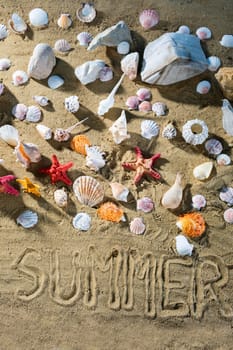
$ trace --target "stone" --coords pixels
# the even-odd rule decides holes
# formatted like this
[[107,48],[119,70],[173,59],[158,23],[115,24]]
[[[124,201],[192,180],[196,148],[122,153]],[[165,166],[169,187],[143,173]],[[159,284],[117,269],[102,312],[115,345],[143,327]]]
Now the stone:
[[88,61],[81,65],[76,67],[75,70],[75,75],[80,81],[83,85],[89,84],[89,83],[93,82],[99,78],[100,71],[105,67],[105,62],[101,60],[95,60],[91,61]]
[[49,45],[44,43],[39,43],[34,49],[33,54],[30,59],[28,67],[28,76],[39,80],[46,79],[51,73],[53,69],[56,64],[56,58],[54,54],[53,50]]
[[233,67],[223,67],[219,69],[219,70],[215,75],[215,77],[217,80],[220,86],[224,96],[226,98],[233,101]]

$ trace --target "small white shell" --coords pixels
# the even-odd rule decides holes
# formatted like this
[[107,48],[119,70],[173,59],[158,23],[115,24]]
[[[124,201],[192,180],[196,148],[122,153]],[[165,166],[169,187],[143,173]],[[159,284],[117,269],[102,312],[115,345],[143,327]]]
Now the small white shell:
[[130,136],[131,135],[127,134],[127,122],[125,112],[123,109],[122,112],[120,116],[112,125],[109,129],[109,130],[112,134],[114,142],[117,144],[119,144],[126,139],[130,138]]
[[193,245],[188,242],[187,238],[183,235],[179,234],[181,235],[179,235],[175,237],[176,243],[176,249],[177,253],[181,256],[187,256],[185,255],[191,256],[192,254],[193,249]]
[[114,198],[120,201],[127,202],[127,199],[129,192],[128,188],[127,188],[121,184],[117,182],[112,182],[114,183],[110,183],[111,189],[112,189],[112,193]]
[[122,55],[125,55],[129,53],[130,49],[130,45],[127,41],[124,41],[120,42],[117,46],[117,52]]
[[65,101],[64,103],[66,110],[72,113],[76,113],[79,109],[80,105],[78,100],[78,96],[70,96],[66,98],[65,97]]
[[49,99],[45,96],[35,95],[37,96],[33,96],[33,100],[41,106],[44,107],[48,105],[49,103]]
[[1,58],[0,61],[0,71],[4,71],[9,69],[11,65],[11,61],[7,58]]
[[178,28],[177,33],[184,34],[190,34],[190,28],[189,27],[185,25],[182,25]]
[[219,154],[216,159],[218,165],[223,166],[230,165],[231,163],[231,158],[226,154],[222,154],[224,153],[220,154]]
[[91,22],[95,19],[96,15],[96,11],[93,5],[89,3],[83,3],[81,8],[78,9],[76,13],[77,19],[81,21],[82,22],[90,23]]
[[90,33],[86,32],[82,32],[78,34],[77,37],[78,42],[79,40],[79,45],[82,46],[87,47],[91,41],[92,41],[93,37]]
[[167,124],[164,128],[162,132],[162,137],[169,139],[172,139],[176,137],[177,135],[177,131],[175,127],[172,123],[168,123],[170,124]]
[[19,134],[17,129],[11,125],[6,124],[1,127],[0,128],[0,138],[4,141],[11,146],[16,147],[19,142]]
[[40,121],[41,117],[41,111],[39,107],[35,106],[31,105],[33,106],[29,106],[27,111],[25,120],[29,122],[33,122],[35,123]]
[[208,179],[212,171],[213,167],[213,162],[206,162],[204,163],[203,163],[194,168],[193,173],[194,177],[199,180],[204,180]]
[[165,103],[161,102],[157,102],[153,104],[152,105],[152,110],[156,115],[157,116],[162,116],[166,115],[167,109],[167,107]]
[[138,67],[139,61],[139,54],[138,52],[134,52],[125,56],[121,61],[121,69],[124,74],[127,75],[130,80],[134,80],[137,76]]
[[39,28],[43,28],[48,26],[48,21],[49,23],[48,16],[48,15],[46,11],[40,8],[35,8],[29,12],[29,16],[30,24],[35,27]]
[[200,94],[207,94],[209,91],[211,87],[211,85],[209,81],[205,80],[204,80],[200,82],[199,82],[196,87],[196,92]]
[[38,221],[38,217],[37,213],[30,210],[25,210],[24,212],[20,214],[16,220],[17,224],[18,224],[25,228],[30,228],[34,227],[37,223]]
[[212,138],[208,140],[205,143],[205,148],[209,154],[214,155],[218,155],[222,152],[223,148],[222,144],[219,140]]
[[147,139],[151,140],[152,137],[158,136],[160,128],[159,127],[157,123],[151,120],[143,120],[141,123],[141,133],[142,137],[146,138]]
[[223,35],[221,40],[220,43],[223,46],[228,48],[232,48],[233,46],[233,35],[231,35],[225,34],[227,35]]
[[4,40],[8,35],[8,31],[5,25],[1,24],[0,25],[0,40]]
[[17,86],[25,84],[28,80],[29,79],[27,73],[21,70],[18,70],[14,72],[12,76],[13,81],[12,81],[15,86]]
[[209,28],[205,27],[201,27],[196,30],[196,34],[200,40],[203,40],[210,39],[212,34]]
[[146,228],[145,224],[143,223],[143,219],[139,217],[137,217],[133,219],[130,223],[130,232],[135,233],[133,234],[139,235],[143,234]]
[[233,224],[233,208],[230,208],[225,210],[223,215],[224,217],[224,219],[227,223],[232,224]]
[[208,66],[208,70],[209,70],[214,72],[218,70],[218,69],[221,65],[221,59],[220,61],[219,57],[215,56],[210,56],[207,58]]
[[60,53],[66,53],[70,51],[71,49],[71,47],[68,41],[64,39],[60,39],[55,42],[54,49]]
[[206,200],[204,196],[199,194],[192,196],[192,207],[195,209],[200,210],[206,206]]
[[10,27],[10,28],[13,32],[17,34],[22,35],[26,32],[27,28],[27,24],[25,22],[17,13],[13,13],[11,19],[8,23]]
[[88,231],[91,225],[91,218],[87,213],[81,212],[74,217],[72,223],[74,228],[83,231]]
[[137,200],[137,205],[136,209],[139,210],[143,211],[144,213],[148,213],[152,211],[154,208],[154,203],[152,199],[148,197],[144,197],[142,198]]
[[46,140],[50,140],[52,137],[52,132],[51,128],[48,127],[42,124],[38,124],[37,126],[36,124],[36,128],[41,137]]
[[101,69],[99,73],[99,77],[100,81],[104,82],[109,81],[113,79],[113,72],[111,68],[107,66],[105,66],[105,67]]
[[85,147],[86,153],[86,166],[87,166],[92,170],[97,171],[102,168],[104,167],[106,162],[104,158],[103,158],[105,154],[100,150],[98,146],[90,146],[86,145]]
[[70,14],[61,14],[57,21],[58,26],[63,29],[68,29],[72,24],[72,20],[70,16]]
[[68,198],[67,192],[63,189],[58,189],[54,191],[54,200],[57,205],[62,208],[63,208],[67,206]]
[[[197,119],[193,119],[195,120],[190,120],[184,124],[182,131],[182,135],[183,137],[187,144],[188,143],[193,145],[197,145],[201,144],[207,139],[208,135],[208,128],[205,122],[201,120]],[[203,130],[199,133],[194,133],[192,130],[192,129],[195,125],[200,126],[202,129]]]
[[48,82],[48,86],[52,89],[56,89],[60,87],[64,84],[64,79],[57,75],[53,75],[49,77]]
[[19,103],[21,104],[16,104],[12,109],[12,115],[19,120],[21,120],[21,121],[25,119],[26,118],[26,114],[28,110],[28,107],[26,105]]

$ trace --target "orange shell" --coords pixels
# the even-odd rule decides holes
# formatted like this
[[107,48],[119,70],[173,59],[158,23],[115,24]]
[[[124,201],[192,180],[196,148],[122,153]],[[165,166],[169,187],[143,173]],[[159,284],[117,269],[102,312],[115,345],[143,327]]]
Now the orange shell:
[[91,146],[89,145],[91,145],[90,141],[86,136],[81,134],[82,135],[78,135],[74,136],[70,143],[71,148],[78,153],[84,155],[86,155],[85,145]]
[[195,213],[190,213],[182,215],[184,216],[179,217],[179,220],[177,221],[178,225],[181,229],[183,233],[189,237],[193,238],[201,236],[205,231],[206,227],[205,222],[203,216],[199,213],[193,212]]
[[115,203],[111,202],[106,202],[102,204],[97,211],[98,216],[102,219],[105,220],[115,222],[119,222],[123,216],[123,210],[118,207]]

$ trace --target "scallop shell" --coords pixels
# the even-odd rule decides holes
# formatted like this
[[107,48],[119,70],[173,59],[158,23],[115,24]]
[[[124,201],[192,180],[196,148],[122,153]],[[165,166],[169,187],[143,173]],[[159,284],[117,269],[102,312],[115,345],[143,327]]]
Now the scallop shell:
[[125,55],[129,53],[130,49],[130,45],[127,41],[124,41],[120,42],[117,46],[117,52],[122,55]]
[[1,24],[0,25],[0,40],[4,40],[8,35],[8,31],[5,25]]
[[17,86],[25,84],[28,80],[29,79],[27,73],[21,70],[18,70],[14,72],[12,76],[13,81],[12,81],[15,86]]
[[159,127],[157,123],[151,120],[143,120],[141,123],[141,135],[145,138],[151,140],[152,137],[158,136],[159,132]]
[[193,249],[193,245],[189,243],[186,237],[182,235],[179,235],[175,237],[176,243],[176,250],[178,254],[178,255],[183,256],[191,256],[192,254]]
[[139,54],[138,52],[134,52],[125,56],[121,61],[121,69],[124,74],[127,75],[130,80],[134,80],[137,76],[138,67],[139,61]]
[[137,217],[133,219],[130,223],[130,232],[135,234],[138,235],[139,235],[143,234],[146,228],[145,224],[143,223],[143,219],[139,217]]
[[167,107],[165,103],[161,102],[157,102],[153,104],[152,105],[152,110],[156,115],[157,116],[162,116],[166,115],[167,111]]
[[80,134],[82,135],[77,135],[73,137],[70,144],[71,148],[78,153],[84,155],[86,155],[86,145],[89,146],[91,145],[90,141],[87,136]]
[[106,202],[102,204],[101,205],[97,210],[97,213],[98,217],[104,220],[110,221],[113,222],[118,222],[122,220],[123,216],[123,210],[116,205],[115,203],[111,202]]
[[34,97],[33,95],[33,100],[41,106],[44,107],[48,105],[49,103],[49,99],[45,96],[35,95]]
[[83,231],[88,231],[91,225],[91,218],[87,213],[81,212],[77,214],[76,215],[73,219],[72,222],[74,228]]
[[91,22],[95,19],[96,15],[96,11],[93,4],[87,3],[83,3],[81,8],[78,9],[76,13],[77,19],[81,21],[82,22],[90,23]]
[[56,41],[54,47],[55,50],[60,53],[65,53],[65,54],[71,50],[71,47],[68,41],[64,39],[60,39]]
[[16,220],[17,224],[18,224],[25,228],[31,228],[35,226],[38,222],[38,217],[37,213],[30,210],[26,210],[18,216]]
[[117,144],[119,144],[125,140],[130,138],[130,136],[131,135],[127,134],[127,122],[125,112],[123,109],[122,112],[120,116],[112,125],[109,129],[109,130],[112,134],[114,142]]
[[38,124],[37,126],[36,124],[36,128],[41,137],[46,140],[50,140],[52,137],[52,132],[51,128],[48,127],[42,124]]
[[199,82],[196,87],[196,92],[200,94],[207,94],[209,91],[211,87],[211,85],[209,81],[205,80],[204,80],[200,82]]
[[66,207],[68,202],[68,197],[67,192],[63,189],[58,189],[54,191],[54,200],[57,205],[62,208]]
[[29,16],[30,24],[33,26],[38,28],[38,29],[47,27],[49,22],[48,15],[46,11],[40,8],[35,8],[29,12]]
[[86,145],[85,147],[86,151],[86,166],[87,166],[92,170],[97,171],[102,168],[104,167],[106,162],[104,158],[103,158],[105,154],[100,150],[98,146],[90,146]]
[[209,140],[205,142],[205,148],[209,154],[214,155],[218,155],[222,152],[223,148],[222,144],[219,140],[212,138],[210,139]]
[[190,28],[189,27],[185,25],[182,25],[178,28],[177,33],[184,34],[190,34]]
[[201,236],[205,231],[206,227],[204,218],[203,217],[200,213],[187,213],[182,216],[181,215],[176,223],[176,224],[182,231],[185,235],[189,237],[194,238]]
[[224,217],[224,219],[227,223],[232,224],[233,224],[233,209],[231,208],[229,208],[225,210],[223,215]]
[[21,35],[25,34],[25,33],[27,29],[27,25],[23,19],[16,13],[13,13],[11,19],[8,23],[9,23],[10,29],[15,33]]
[[192,207],[197,210],[200,210],[206,206],[206,200],[204,196],[199,194],[192,196]]
[[[184,124],[182,131],[182,135],[184,139],[186,142],[187,143],[194,145],[198,145],[201,144],[207,139],[208,135],[208,128],[205,122],[201,120],[197,119],[192,119],[194,120],[190,120]],[[195,125],[200,126],[202,129],[201,133],[194,133],[192,130],[192,129]]]
[[53,89],[53,90],[58,88],[62,86],[64,83],[64,79],[57,75],[54,75],[50,76],[48,80],[48,84],[49,88]]
[[223,187],[220,192],[219,196],[222,201],[226,202],[229,206],[233,205],[233,188],[231,187]]
[[127,98],[126,105],[127,106],[129,110],[137,110],[140,102],[138,97],[136,96],[131,96]]
[[223,166],[230,165],[231,163],[231,159],[227,154],[223,154],[223,153],[219,155],[218,155],[216,159],[218,165]]
[[202,181],[208,179],[212,171],[213,167],[213,162],[205,162],[201,164],[194,168],[193,172],[193,176],[197,179]]
[[151,91],[149,89],[145,88],[139,88],[141,89],[137,90],[136,94],[139,100],[142,101],[150,100],[152,95],[151,96]]
[[209,39],[211,38],[212,34],[209,28],[205,27],[201,27],[196,30],[196,34],[200,40],[204,40]]
[[100,81],[104,82],[109,81],[113,79],[113,72],[111,68],[107,66],[105,66],[105,67],[101,69],[99,73],[99,77]]
[[114,183],[110,183],[111,189],[112,189],[112,193],[114,198],[120,201],[127,202],[127,199],[129,192],[128,188],[127,188],[123,185],[117,182],[112,182]]
[[26,105],[19,103],[21,104],[16,104],[12,109],[12,115],[19,120],[23,121],[26,117],[27,111],[28,111],[28,107]]
[[73,185],[73,189],[76,196],[80,203],[81,203],[88,206],[93,207],[100,203],[103,200],[104,196],[104,191],[101,184],[95,179],[93,177],[87,176],[80,176],[74,181]]
[[162,132],[162,137],[169,139],[172,139],[176,137],[177,135],[177,131],[175,127],[172,123],[168,123],[170,124],[167,124],[164,128]]
[[220,43],[223,46],[228,48],[232,48],[233,46],[233,35],[231,35],[225,34],[227,35],[223,35],[221,40]]
[[0,128],[0,138],[4,141],[11,146],[16,147],[19,142],[19,134],[17,129],[11,125],[10,125],[7,124],[1,127]]
[[141,210],[142,211],[145,213],[147,213],[151,212],[154,208],[154,203],[152,199],[148,197],[144,197],[142,198],[137,200],[137,210]]
[[39,107],[35,106],[29,106],[27,111],[25,120],[29,122],[33,122],[35,123],[40,121],[41,117],[41,111]]
[[1,58],[0,61],[0,71],[4,71],[9,69],[11,65],[11,61],[9,59],[5,58]]
[[207,59],[208,66],[208,70],[215,72],[216,72],[221,65],[221,59],[220,61],[219,57],[215,56],[209,56]]
[[140,13],[139,20],[140,23],[143,28],[146,29],[146,30],[151,28],[158,24],[159,20],[159,16],[158,12],[152,9],[145,9]]
[[139,108],[138,106],[139,111],[144,112],[146,113],[151,111],[152,109],[152,104],[148,101],[143,101],[139,104]]
[[80,46],[82,46],[87,47],[91,41],[92,41],[93,37],[90,33],[86,32],[82,32],[77,35],[77,39],[79,42]]
[[72,20],[70,14],[61,14],[57,22],[58,26],[63,29],[68,29],[72,24]]

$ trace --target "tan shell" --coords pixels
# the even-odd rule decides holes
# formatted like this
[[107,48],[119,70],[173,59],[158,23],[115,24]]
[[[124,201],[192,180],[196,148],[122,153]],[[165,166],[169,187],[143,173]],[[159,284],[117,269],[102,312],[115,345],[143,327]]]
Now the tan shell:
[[104,196],[104,191],[102,185],[94,178],[90,176],[80,176],[74,181],[73,185],[73,189],[76,196],[80,203],[81,203],[88,206],[93,207],[100,203],[103,200]]
[[233,100],[233,67],[222,67],[224,68],[220,68],[218,72],[215,75],[215,77],[220,85],[221,88],[224,96],[225,97],[230,100]]

